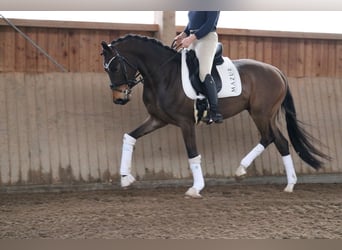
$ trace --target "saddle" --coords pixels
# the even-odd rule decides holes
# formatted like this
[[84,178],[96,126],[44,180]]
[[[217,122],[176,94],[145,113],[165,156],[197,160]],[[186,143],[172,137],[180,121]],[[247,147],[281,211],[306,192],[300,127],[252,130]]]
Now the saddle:
[[[205,90],[201,81],[200,82],[199,73],[199,63],[198,59],[194,50],[190,50],[186,52],[186,61],[189,71],[189,77],[192,85],[197,94],[201,94],[206,95]],[[222,43],[218,43],[215,54],[214,58],[213,63],[211,74],[214,79],[216,86],[217,92],[221,91],[222,86],[222,82],[220,77],[216,66],[224,63],[224,60],[222,56]]]
[[[194,50],[182,50],[182,71],[182,84],[185,95],[189,98],[195,101],[195,118],[197,122],[201,120],[201,118],[208,107],[208,104],[204,87],[199,78],[199,63]],[[222,44],[219,42],[213,62],[211,75],[213,76],[216,86],[218,94],[218,98],[223,98],[237,96],[241,94],[242,90],[241,80],[239,74],[238,69],[230,59],[222,56]]]

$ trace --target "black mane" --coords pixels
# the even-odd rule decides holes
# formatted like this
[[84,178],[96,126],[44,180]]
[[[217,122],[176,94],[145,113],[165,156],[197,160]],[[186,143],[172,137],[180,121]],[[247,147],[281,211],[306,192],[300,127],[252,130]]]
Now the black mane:
[[116,43],[120,43],[124,41],[132,39],[135,40],[139,40],[145,42],[149,42],[167,50],[174,53],[177,53],[177,51],[173,49],[169,46],[165,45],[160,41],[156,39],[151,37],[143,36],[135,34],[129,34],[112,41],[111,44],[113,47]]

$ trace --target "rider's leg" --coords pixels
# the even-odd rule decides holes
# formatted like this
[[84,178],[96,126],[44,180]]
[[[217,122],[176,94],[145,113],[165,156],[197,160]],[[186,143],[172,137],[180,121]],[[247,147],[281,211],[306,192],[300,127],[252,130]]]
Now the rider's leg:
[[216,85],[211,75],[212,66],[218,41],[218,36],[216,32],[211,32],[204,37],[198,40],[194,41],[192,45],[188,48],[195,50],[197,57],[199,61],[199,76],[200,80],[204,83],[207,94],[208,101],[210,106],[210,111],[208,115],[204,120],[205,122],[210,123],[215,122],[219,123],[223,121],[222,116],[218,111],[217,104],[218,103]]

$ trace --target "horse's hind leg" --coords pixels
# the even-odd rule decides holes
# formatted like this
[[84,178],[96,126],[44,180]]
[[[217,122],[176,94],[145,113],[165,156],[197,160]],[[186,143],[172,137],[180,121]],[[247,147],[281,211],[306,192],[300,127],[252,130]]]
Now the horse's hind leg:
[[282,134],[276,125],[274,116],[271,123],[268,121],[262,119],[260,120],[256,117],[252,116],[261,134],[261,139],[258,145],[249,152],[241,161],[240,165],[236,171],[235,176],[237,180],[242,179],[246,174],[246,170],[250,165],[265,149],[270,143],[274,142],[278,151],[281,154],[287,177],[287,185],[284,191],[287,192],[292,192],[297,179],[291,155],[290,156],[288,142]]
[[285,138],[278,128],[274,127],[274,138],[275,136],[274,142],[278,150],[282,157],[283,163],[284,164],[287,178],[287,185],[284,190],[286,192],[293,192],[293,189],[297,181],[297,178],[294,166],[291,155],[290,155],[288,143],[287,139]]
[[259,143],[241,160],[240,165],[237,169],[235,173],[235,176],[236,180],[240,180],[244,178],[245,177],[247,173],[246,171],[247,169],[250,165],[265,149],[265,147],[260,143]]
[[258,129],[261,134],[261,139],[259,143],[241,160],[240,165],[237,169],[235,173],[235,176],[236,180],[240,180],[244,178],[246,174],[247,169],[251,164],[265,149],[272,141],[273,139],[268,120],[265,120],[256,116],[251,115]]

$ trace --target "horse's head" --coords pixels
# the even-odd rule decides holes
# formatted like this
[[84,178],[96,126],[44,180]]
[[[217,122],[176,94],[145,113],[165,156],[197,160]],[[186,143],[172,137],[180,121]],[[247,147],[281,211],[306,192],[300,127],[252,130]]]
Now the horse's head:
[[110,79],[110,87],[113,93],[113,103],[118,104],[124,105],[130,100],[131,88],[134,87],[138,83],[142,81],[141,77],[137,77],[138,72],[137,67],[130,63],[124,56],[120,55],[117,49],[112,46],[107,44],[105,41],[101,43],[103,50],[101,54],[103,57],[104,61],[103,65],[105,70],[108,74]]

